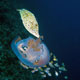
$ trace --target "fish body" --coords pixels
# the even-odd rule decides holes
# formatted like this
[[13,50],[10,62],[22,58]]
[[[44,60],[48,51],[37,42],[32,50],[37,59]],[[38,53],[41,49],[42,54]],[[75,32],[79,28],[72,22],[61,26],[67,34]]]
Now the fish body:
[[39,28],[38,23],[34,15],[34,14],[29,11],[25,9],[17,9],[17,11],[19,11],[21,18],[22,22],[24,26],[27,30],[29,32],[33,35],[38,38],[40,37],[39,32]]

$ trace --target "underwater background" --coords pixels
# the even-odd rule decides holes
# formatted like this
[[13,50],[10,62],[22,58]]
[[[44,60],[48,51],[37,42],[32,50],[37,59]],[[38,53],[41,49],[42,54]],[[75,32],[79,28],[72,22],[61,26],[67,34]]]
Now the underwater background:
[[[43,35],[44,37],[44,41],[48,47],[50,51],[54,53],[57,57],[60,63],[64,62],[65,65],[68,71],[67,71],[66,75],[68,76],[68,80],[79,80],[80,70],[80,3],[79,1],[71,0],[66,0],[68,1],[62,0],[25,0],[0,0],[0,80],[65,80],[61,78],[58,79],[53,76],[50,79],[50,77],[43,79],[40,75],[39,73],[33,75],[30,71],[25,69],[22,66],[21,67],[17,58],[13,52],[10,46],[11,42],[15,37],[19,35],[23,38],[25,38],[31,35],[31,34],[28,33],[24,27],[21,21],[21,19],[19,13],[15,10],[18,9],[22,9],[24,8],[29,10],[33,13],[34,13],[36,17],[39,24],[39,29],[40,35]],[[64,77],[64,74],[63,75]]]

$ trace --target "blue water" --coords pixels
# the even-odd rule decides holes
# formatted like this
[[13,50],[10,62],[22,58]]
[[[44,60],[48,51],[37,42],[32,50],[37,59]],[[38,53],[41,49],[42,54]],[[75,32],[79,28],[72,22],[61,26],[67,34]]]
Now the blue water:
[[20,0],[19,3],[20,4],[19,8],[25,8],[29,10],[34,13],[37,18],[38,22],[39,22],[40,30],[40,34],[44,36],[44,41],[47,45],[51,52],[54,52],[58,58],[60,62],[64,62],[68,70],[68,73],[70,80],[79,80],[80,60],[80,1],[72,0]]

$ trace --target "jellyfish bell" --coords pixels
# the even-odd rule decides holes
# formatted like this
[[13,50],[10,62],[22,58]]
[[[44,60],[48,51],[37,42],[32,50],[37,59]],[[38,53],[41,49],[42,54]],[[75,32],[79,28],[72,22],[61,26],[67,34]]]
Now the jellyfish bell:
[[27,66],[32,67],[41,67],[49,63],[50,58],[49,51],[46,45],[41,41],[41,37],[37,39],[35,39],[31,37],[30,37],[26,39],[21,40],[21,39],[22,38],[18,37],[14,39],[11,44],[12,49],[20,61]]

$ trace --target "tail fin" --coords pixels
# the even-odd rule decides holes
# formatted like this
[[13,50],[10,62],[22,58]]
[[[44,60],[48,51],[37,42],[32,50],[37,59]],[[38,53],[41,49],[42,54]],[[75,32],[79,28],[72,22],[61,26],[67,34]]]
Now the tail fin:
[[21,9],[16,9],[17,11],[21,11]]

